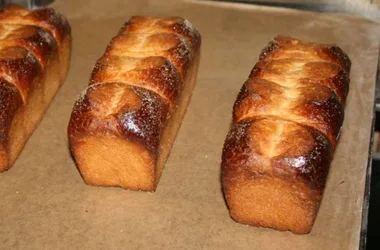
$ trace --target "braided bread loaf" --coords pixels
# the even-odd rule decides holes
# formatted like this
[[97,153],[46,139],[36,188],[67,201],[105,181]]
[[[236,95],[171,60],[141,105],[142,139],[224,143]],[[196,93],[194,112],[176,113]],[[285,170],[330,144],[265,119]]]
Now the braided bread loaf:
[[71,44],[70,26],[65,18],[52,9],[42,9],[31,11],[16,5],[9,5],[0,11],[0,130],[0,172],[7,170],[13,165],[29,137],[37,126],[49,104],[61,85],[64,81],[68,71],[70,58]]
[[117,36],[113,38],[106,50],[105,54],[97,62],[92,73],[89,86],[75,103],[68,129],[68,135],[71,150],[84,180],[87,184],[103,186],[116,186],[134,190],[155,191],[162,170],[170,151],[189,101],[195,81],[198,65],[200,49],[200,35],[189,22],[181,18],[132,17],[122,28]]
[[274,228],[280,230],[290,230],[295,233],[302,234],[310,232],[321,200],[330,164],[343,121],[345,103],[349,85],[350,60],[342,50],[335,46],[310,43],[287,37],[277,37],[263,51],[258,62],[253,69],[248,79],[243,86],[234,105],[233,114],[233,124],[225,142],[222,158],[222,181],[224,193],[232,218],[240,223]]

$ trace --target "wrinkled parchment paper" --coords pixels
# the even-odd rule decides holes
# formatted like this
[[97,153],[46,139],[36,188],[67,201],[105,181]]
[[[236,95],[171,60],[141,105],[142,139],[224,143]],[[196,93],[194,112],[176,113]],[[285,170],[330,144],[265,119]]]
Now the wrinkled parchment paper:
[[[358,249],[359,239],[374,94],[379,42],[379,27],[373,23],[357,18],[345,16],[241,5],[200,2],[97,0],[59,0],[53,6],[67,16],[72,26],[73,44],[71,68],[66,82],[60,90],[41,123],[26,146],[13,168],[0,176],[0,249],[316,249]],[[337,43],[352,59],[351,85],[346,110],[343,132],[335,154],[323,200],[312,232],[308,235],[299,236],[288,232],[281,232],[238,224],[231,220],[221,192],[220,175],[221,150],[231,119],[232,106],[238,92],[258,58],[260,50],[277,34],[290,35],[302,39],[324,43]],[[202,55],[197,84],[189,107],[163,174],[156,193],[145,193],[112,188],[91,187],[84,184],[69,153],[66,132],[68,122],[74,102],[87,83],[96,60],[102,55],[108,42],[131,15],[176,15],[188,18],[203,36]]]

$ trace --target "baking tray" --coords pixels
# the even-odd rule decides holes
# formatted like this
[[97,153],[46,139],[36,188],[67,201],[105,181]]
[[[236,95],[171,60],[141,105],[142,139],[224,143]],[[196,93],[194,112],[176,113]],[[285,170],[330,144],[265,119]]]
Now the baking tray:
[[[379,42],[379,29],[377,24],[355,17],[235,4],[143,0],[139,1],[82,1],[67,0],[54,2],[53,6],[68,17],[73,30],[73,49],[71,67],[67,80],[57,95],[41,123],[29,141],[13,168],[0,176],[0,195],[3,201],[0,206],[0,248],[5,249],[288,249],[357,249],[360,244],[361,224],[368,192],[365,188],[370,170],[368,148],[370,144]],[[346,115],[343,130],[329,175],[324,197],[312,233],[301,236],[269,229],[245,226],[231,220],[221,192],[220,175],[220,166],[222,146],[231,122],[232,106],[238,92],[256,61],[262,48],[277,34],[291,35],[301,39],[324,43],[337,43],[353,60],[351,88],[346,107]],[[87,83],[96,60],[103,54],[107,44],[131,15],[176,15],[186,17],[201,33],[203,38],[202,53],[197,83],[188,109],[160,182],[156,193],[137,192],[113,188],[92,187],[84,184],[68,151],[66,131],[68,122],[74,102]]]

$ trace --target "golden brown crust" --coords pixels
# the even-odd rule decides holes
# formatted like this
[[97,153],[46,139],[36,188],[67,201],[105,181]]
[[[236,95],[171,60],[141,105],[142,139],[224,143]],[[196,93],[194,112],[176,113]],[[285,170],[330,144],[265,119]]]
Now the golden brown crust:
[[[76,103],[72,115],[71,121],[70,136],[80,141],[82,137],[88,136],[88,134],[97,135],[108,135],[111,133],[115,136],[121,137],[139,144],[150,152],[156,156],[159,144],[160,135],[168,117],[169,113],[169,107],[166,101],[154,92],[140,87],[136,87],[121,83],[102,83],[91,85]],[[115,103],[115,97],[120,99]]]
[[[275,82],[279,82],[290,81],[285,85],[290,84],[291,87],[296,84],[300,86],[304,85],[306,86],[313,84],[323,85],[328,87],[333,90],[340,99],[343,104],[345,103],[348,92],[348,87],[349,79],[348,75],[341,67],[336,64],[321,61],[317,58],[313,59],[310,56],[310,59],[300,59],[294,58],[265,61],[259,61],[252,70],[249,78],[257,78],[264,79]],[[317,61],[310,61],[315,60]]]
[[260,57],[260,61],[256,64],[235,101],[233,113],[233,125],[225,141],[222,159],[222,178],[223,188],[232,219],[242,223],[274,228],[280,230],[288,230],[301,234],[310,232],[320,203],[333,153],[344,118],[344,104],[348,91],[350,62],[347,56],[336,46],[307,43],[288,37],[278,37],[265,48]]
[[98,60],[95,66],[90,80],[90,84],[110,82],[122,82],[129,85],[142,86],[155,92],[168,101],[170,105],[175,104],[183,88],[183,82],[180,77],[176,68],[164,57],[147,57],[142,59],[138,58],[111,56],[105,56]]
[[175,34],[185,39],[195,52],[199,48],[201,43],[201,39],[200,35],[194,28],[189,21],[180,17],[162,18],[135,16],[125,23],[124,27],[120,30],[119,34],[142,33],[148,33],[153,31],[157,33],[168,33]]
[[[109,45],[105,54],[107,56],[112,56],[112,55],[124,57],[138,57],[142,58],[149,57],[163,57],[168,59],[176,68],[183,79],[185,79],[187,71],[189,70],[191,60],[193,60],[191,50],[183,38],[175,34],[167,33],[159,33],[155,34],[145,33],[133,33],[126,35],[121,35],[114,38]],[[143,46],[139,45],[142,41]]]
[[45,66],[49,58],[50,54],[58,52],[57,43],[49,32],[39,27],[34,26],[14,25],[0,25],[0,33],[4,33],[9,32],[9,29],[13,31],[10,33],[0,41],[0,48],[13,47],[22,47],[27,49],[38,61],[42,68]]
[[[107,48],[105,53],[97,62],[92,73],[89,86],[75,104],[68,128],[68,135],[72,152],[86,184],[106,186],[118,186],[129,189],[151,191],[155,190],[164,164],[168,155],[189,100],[194,84],[199,55],[200,35],[184,18],[133,17],[123,26],[117,36],[113,38]],[[100,144],[108,145],[110,149],[105,152]],[[112,163],[106,159],[112,159]]]
[[307,86],[302,85],[291,89],[272,82],[257,78],[250,78],[243,86],[239,94],[236,102],[234,106],[233,119],[235,123],[239,122],[246,119],[257,119],[263,117],[281,117],[281,119],[297,122],[320,130],[325,135],[329,138],[334,147],[336,143],[336,138],[339,133],[344,117],[343,106],[333,91],[329,88],[323,85],[311,84]]
[[9,5],[0,11],[0,99],[4,102],[0,117],[1,133],[1,150],[0,172],[9,169],[17,158],[27,140],[41,119],[43,114],[65,77],[68,69],[70,54],[71,39],[70,34],[70,27],[65,19],[52,9],[43,9],[31,11],[16,5]]
[[263,60],[272,60],[295,59],[303,59],[313,61],[322,61],[331,63],[336,64],[343,70],[348,74],[350,71],[351,66],[351,62],[347,55],[341,50],[338,46],[329,44],[321,44],[309,42],[304,42],[300,40],[291,37],[281,36],[277,36],[263,50],[259,57],[260,61]]
[[40,27],[47,31],[51,33],[59,45],[61,45],[66,37],[71,33],[71,29],[69,24],[66,18],[55,10],[51,8],[44,8],[30,11],[20,6],[12,4],[8,4],[6,8],[0,10],[0,24],[12,24],[30,26],[35,26]]
[[[250,120],[234,124],[227,137],[223,154],[223,166],[224,178],[230,182],[241,178],[241,165],[249,166],[249,168],[242,169],[247,177],[258,175],[283,176],[289,178],[294,177],[321,192],[325,184],[329,163],[331,161],[333,149],[331,144],[327,138],[319,131],[313,128],[304,126],[293,122],[270,118],[263,118]],[[276,147],[273,147],[273,140],[277,140]],[[281,136],[278,136],[278,130],[281,130]]]

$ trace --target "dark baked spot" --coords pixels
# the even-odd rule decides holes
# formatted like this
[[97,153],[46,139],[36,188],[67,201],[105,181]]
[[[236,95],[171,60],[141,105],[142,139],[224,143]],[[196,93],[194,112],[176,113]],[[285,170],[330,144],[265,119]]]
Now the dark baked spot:
[[154,92],[138,87],[133,87],[137,94],[141,99],[141,106],[135,110],[130,110],[129,106],[124,107],[117,113],[120,128],[124,136],[129,140],[136,141],[141,145],[145,145],[150,152],[157,154],[162,133],[163,128],[164,128],[169,117],[169,104]]
[[5,145],[8,139],[8,134],[12,120],[15,115],[17,111],[23,104],[21,96],[17,88],[16,88],[11,84],[0,78],[0,142]]

